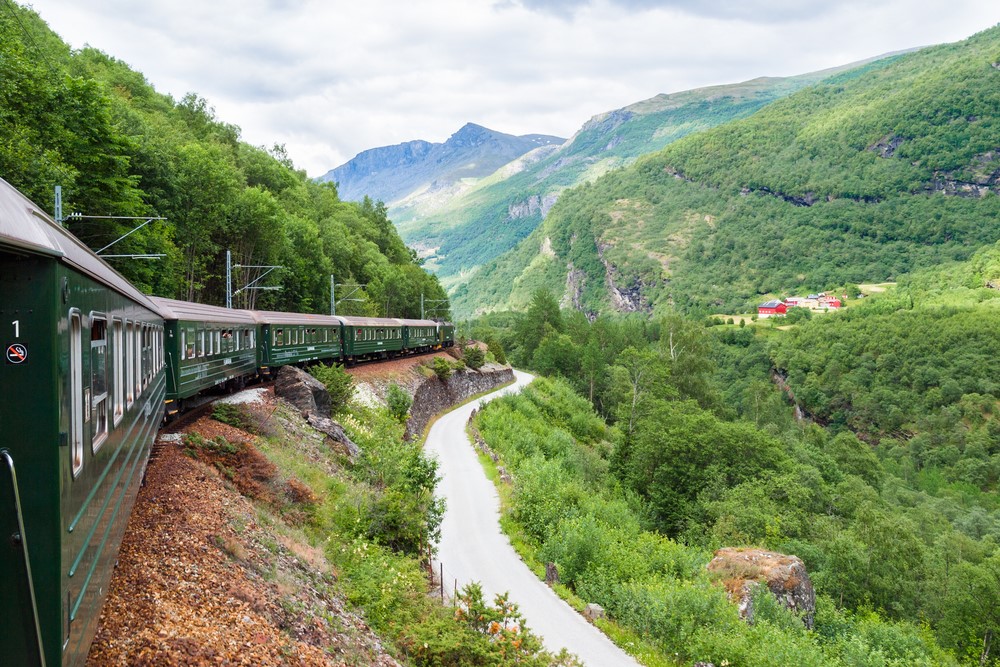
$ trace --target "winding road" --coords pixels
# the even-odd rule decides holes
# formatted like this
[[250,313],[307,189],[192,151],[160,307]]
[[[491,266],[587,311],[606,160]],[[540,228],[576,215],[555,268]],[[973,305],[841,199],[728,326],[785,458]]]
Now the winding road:
[[606,636],[563,601],[524,564],[499,527],[499,498],[496,490],[483,471],[475,451],[465,434],[465,426],[473,410],[496,397],[519,391],[534,378],[530,375],[515,370],[516,383],[447,413],[431,427],[425,446],[428,453],[439,461],[439,472],[442,478],[437,491],[447,502],[435,570],[443,565],[445,586],[448,593],[476,580],[481,583],[486,600],[491,602],[497,593],[510,592],[509,599],[517,604],[531,630],[542,637],[545,647],[554,653],[565,647],[589,667],[639,666],[635,660],[611,642]]

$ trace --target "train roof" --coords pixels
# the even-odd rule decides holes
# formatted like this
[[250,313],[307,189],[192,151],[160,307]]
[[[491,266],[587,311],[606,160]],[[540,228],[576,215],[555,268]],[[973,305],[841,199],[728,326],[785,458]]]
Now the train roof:
[[232,324],[256,324],[256,320],[252,312],[245,310],[227,308],[160,297],[150,297],[165,320],[177,320]]
[[402,325],[402,321],[392,318],[363,317],[359,316],[345,316],[341,318],[348,326],[383,327],[393,327]]
[[438,323],[432,320],[422,319],[408,319],[398,318],[396,321],[404,325],[413,327],[422,326],[428,326],[437,327]]
[[87,274],[96,280],[142,304],[153,311],[157,310],[153,303],[122,276],[74,236],[51,218],[48,214],[6,181],[0,177],[0,244],[31,253],[45,255],[66,263]]
[[267,324],[302,325],[325,326],[338,326],[344,322],[344,318],[337,316],[314,314],[293,313],[274,311],[252,311],[258,323]]

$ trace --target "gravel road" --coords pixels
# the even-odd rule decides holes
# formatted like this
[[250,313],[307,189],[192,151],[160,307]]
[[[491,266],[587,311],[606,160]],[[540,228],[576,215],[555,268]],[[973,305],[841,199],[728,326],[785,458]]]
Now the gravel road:
[[475,452],[465,433],[465,426],[472,411],[481,404],[506,393],[519,391],[534,378],[530,374],[515,371],[515,384],[456,409],[439,418],[430,431],[425,446],[428,452],[439,460],[442,479],[438,486],[438,493],[447,503],[435,571],[443,563],[446,590],[450,592],[473,581],[479,581],[489,602],[496,594],[509,591],[511,600],[517,603],[530,629],[542,637],[546,648],[554,652],[565,648],[591,667],[634,666],[639,664],[551,591],[520,559],[499,527],[499,499],[493,484],[486,478]]

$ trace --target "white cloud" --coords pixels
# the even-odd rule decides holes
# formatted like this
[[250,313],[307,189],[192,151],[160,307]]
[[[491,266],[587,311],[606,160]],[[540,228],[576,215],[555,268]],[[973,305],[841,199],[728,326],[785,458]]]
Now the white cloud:
[[221,120],[241,127],[245,141],[261,145],[284,143],[296,164],[316,177],[366,149],[419,138],[441,142],[469,120],[502,132],[571,135],[588,117],[666,92],[744,80],[763,75],[784,76],[817,70],[904,48],[958,40],[1000,22],[1000,3],[953,0],[945,10],[933,0],[853,0],[835,3],[788,0],[546,0],[431,0],[415,3],[380,0],[335,3],[313,0],[132,1],[35,0],[32,7],[74,48],[88,43],[140,70],[157,89],[178,98],[191,91],[207,99]]

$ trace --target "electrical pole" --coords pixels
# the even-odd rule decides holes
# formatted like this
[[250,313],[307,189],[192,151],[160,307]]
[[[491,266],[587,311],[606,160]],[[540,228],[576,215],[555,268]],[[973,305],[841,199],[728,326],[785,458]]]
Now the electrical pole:
[[[238,264],[234,266],[231,263],[231,251],[227,248],[226,257],[227,280],[226,297],[226,308],[232,308],[232,297],[246,290],[255,290],[272,291],[281,290],[282,286],[257,286],[255,285],[273,270],[287,268],[280,265],[242,265]],[[231,280],[231,272],[232,268],[245,269],[266,269],[258,277],[234,292],[232,291]]]

